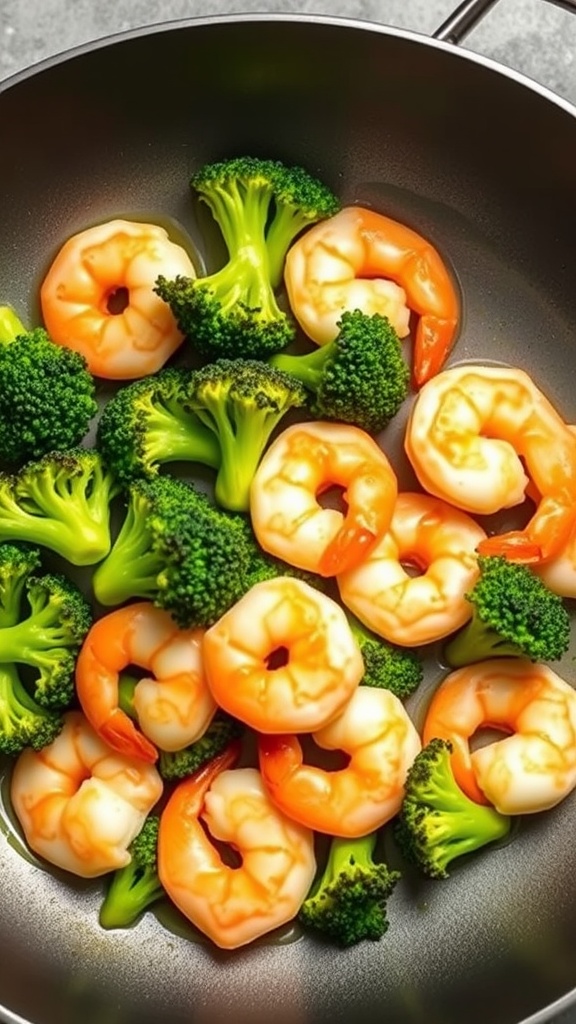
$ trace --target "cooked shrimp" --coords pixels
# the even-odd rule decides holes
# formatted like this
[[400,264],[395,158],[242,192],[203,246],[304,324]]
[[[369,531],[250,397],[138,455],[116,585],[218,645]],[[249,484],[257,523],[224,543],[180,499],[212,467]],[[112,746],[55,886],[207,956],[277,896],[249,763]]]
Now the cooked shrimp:
[[303,329],[318,344],[325,344],[337,336],[339,319],[344,311],[358,309],[367,314],[380,313],[388,318],[400,337],[408,335],[410,310],[418,314],[414,354],[414,377],[417,384],[422,384],[440,370],[454,342],[459,321],[459,302],[455,286],[440,256],[430,243],[410,228],[370,209],[352,205],[311,228],[289,249],[285,270],[285,282],[292,311]]
[[398,812],[403,798],[407,772],[421,747],[419,736],[401,701],[388,690],[359,686],[339,716],[313,735],[316,744],[323,749],[343,752],[350,758],[346,768],[330,771],[303,763],[303,752],[299,739],[293,735],[259,737],[259,754],[262,777],[273,801],[284,813],[301,824],[317,831],[343,837],[357,837],[378,829]]
[[[411,646],[422,645],[447,636],[471,618],[472,607],[464,596],[476,582],[479,573],[475,548],[487,534],[469,515],[432,496],[416,493],[401,493],[397,499],[389,531],[371,551],[362,564],[337,577],[342,602],[369,628],[392,643]],[[411,575],[408,567],[417,569],[420,575]]]
[[[520,659],[504,658],[480,662],[451,673],[435,692],[426,716],[423,731],[424,745],[435,736],[450,741],[453,747],[452,764],[456,780],[469,797],[479,802],[492,804],[503,814],[523,814],[545,810],[556,805],[576,786],[576,691],[547,666]],[[470,749],[469,741],[476,731],[488,726],[513,734],[474,750]]]
[[184,340],[169,307],[154,293],[154,286],[158,275],[196,277],[195,269],[185,249],[170,240],[166,230],[158,225],[121,220],[114,220],[85,230],[71,237],[58,252],[42,284],[40,294],[42,313],[46,329],[55,342],[81,353],[95,376],[112,379],[129,379],[142,377],[159,370]]
[[[576,522],[566,542],[553,558],[546,562],[533,566],[533,570],[542,580],[551,591],[563,597],[576,598]],[[527,494],[537,502],[540,496],[534,493],[534,488],[530,485],[527,489]],[[576,435],[576,426],[571,425],[569,429]]]
[[359,683],[364,671],[363,660],[343,610],[335,601],[300,580],[287,577],[278,577],[254,586],[204,634],[203,653],[206,676],[214,698],[220,707],[257,731],[275,733],[291,731],[308,732],[320,728],[343,708]]
[[63,730],[50,745],[37,752],[28,747],[19,757],[13,769],[10,792],[12,805],[30,848],[53,865],[83,877],[95,877],[124,866],[131,860],[127,848],[141,829],[147,816],[162,794],[162,780],[154,767],[114,753],[96,734],[80,711],[65,713]]
[[517,562],[535,563],[552,558],[565,544],[576,521],[576,438],[559,414],[526,373],[520,369],[489,366],[463,365],[445,371],[424,386],[414,404],[406,433],[405,448],[420,482],[427,491],[471,513],[488,514],[517,505],[524,500],[529,474],[542,497],[532,518],[524,529],[509,532],[481,541],[478,551],[487,555],[503,555]]
[[[310,889],[316,870],[313,833],[285,817],[272,803],[266,793],[258,771],[253,768],[228,770],[231,758],[226,752],[179,785],[172,795],[161,817],[159,834],[158,867],[160,879],[170,898],[185,916],[220,948],[235,949],[293,919]],[[201,821],[213,837],[232,846],[241,859],[241,866],[232,867],[225,864],[207,835]]]
[[[147,602],[137,602],[109,613],[95,622],[85,639],[78,658],[76,670],[76,690],[82,709],[96,731],[113,749],[130,756],[153,762],[159,757],[155,744],[167,752],[181,749],[203,735],[216,711],[216,706],[205,678],[202,657],[203,630],[180,629],[168,613]],[[150,671],[154,678],[143,678],[135,685],[134,706],[142,733],[130,718],[118,705],[119,674],[131,664]]]
[[[365,432],[354,426],[324,422],[312,422],[290,426],[275,440],[263,457],[252,483],[250,505],[252,523],[257,539],[264,550],[294,566],[326,576],[335,575],[359,563],[388,528],[397,492],[397,480],[389,461],[375,441]],[[347,512],[322,507],[317,497],[333,486],[343,488]]]

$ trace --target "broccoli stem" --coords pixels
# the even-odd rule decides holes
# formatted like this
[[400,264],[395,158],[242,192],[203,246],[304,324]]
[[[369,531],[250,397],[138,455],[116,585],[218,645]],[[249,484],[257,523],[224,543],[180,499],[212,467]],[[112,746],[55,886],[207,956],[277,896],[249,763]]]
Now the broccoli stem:
[[195,420],[188,423],[177,418],[168,412],[157,409],[148,424],[148,462],[160,464],[177,461],[197,461],[213,469],[217,469],[220,463],[220,449],[216,437]]
[[484,659],[498,657],[521,657],[523,653],[518,645],[502,637],[491,627],[484,622],[476,612],[469,623],[451,638],[444,648],[444,659],[451,668],[456,669]]
[[294,238],[311,223],[310,219],[302,215],[298,209],[283,205],[277,205],[276,211],[266,235],[266,244],[268,253],[270,278],[273,288],[277,288],[282,281],[286,256],[289,247]]
[[13,625],[0,628],[0,662],[16,662],[28,664],[34,667],[37,665],[37,653],[41,651],[52,651],[59,646],[69,646],[69,631],[55,620],[54,609],[48,601],[43,608],[35,609],[30,618]]
[[26,328],[13,310],[7,306],[0,306],[0,343],[4,344],[8,344],[16,339],[17,337],[26,333]]
[[286,353],[281,353],[271,357],[268,361],[269,365],[296,378],[309,390],[315,393],[318,389],[322,378],[324,367],[330,351],[331,343],[319,346],[313,351],[304,355],[297,356]]
[[99,913],[99,923],[104,929],[129,928],[147,908],[164,896],[164,891],[155,869],[132,861],[127,866],[116,871],[113,875]]
[[129,504],[125,521],[110,553],[96,568],[92,580],[93,591],[98,601],[103,605],[109,607],[122,604],[131,598],[154,600],[158,592],[158,575],[163,567],[163,561],[152,548],[148,532],[138,520],[133,505]]

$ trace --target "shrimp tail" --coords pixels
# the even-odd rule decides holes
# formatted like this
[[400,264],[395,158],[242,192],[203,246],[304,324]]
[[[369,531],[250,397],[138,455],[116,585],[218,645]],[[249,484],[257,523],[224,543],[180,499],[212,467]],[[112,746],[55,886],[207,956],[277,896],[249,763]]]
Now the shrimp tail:
[[171,797],[168,805],[170,813],[174,820],[193,820],[198,818],[204,805],[204,798],[216,777],[222,772],[235,766],[239,758],[241,750],[241,741],[235,740],[228,745],[223,751],[201,767],[193,774],[178,784]]
[[413,376],[415,385],[419,388],[441,371],[454,344],[458,322],[456,318],[442,319],[435,315],[425,314],[420,317],[416,330],[413,359]]
[[477,548],[478,553],[482,555],[498,555],[506,557],[515,562],[526,564],[537,564],[554,558],[566,545],[576,522],[576,506],[572,497],[560,499],[556,496],[550,496],[541,500],[537,512],[524,530],[511,531],[501,535],[495,535],[481,541]]
[[319,560],[318,571],[321,576],[326,577],[335,576],[354,568],[362,562],[377,539],[377,535],[371,530],[362,526],[345,522],[342,528],[326,547]]
[[159,753],[156,747],[139,731],[126,713],[117,708],[112,711],[107,721],[101,724],[97,730],[101,738],[114,750],[124,755],[153,764],[158,760]]
[[258,741],[258,752],[260,769],[270,791],[285,784],[294,770],[300,767],[303,759],[301,746],[296,736],[286,735],[260,734]]

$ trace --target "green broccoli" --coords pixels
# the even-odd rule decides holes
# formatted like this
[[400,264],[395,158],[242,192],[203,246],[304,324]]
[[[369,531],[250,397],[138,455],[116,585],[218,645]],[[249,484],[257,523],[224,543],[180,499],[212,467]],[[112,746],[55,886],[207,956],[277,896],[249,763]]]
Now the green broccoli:
[[0,451],[3,462],[13,465],[38,458],[52,450],[74,447],[81,442],[97,409],[95,398],[95,383],[83,356],[65,347],[55,344],[43,328],[27,331],[13,310],[0,306]]
[[21,608],[29,578],[41,567],[41,554],[38,548],[28,545],[22,544],[0,543],[0,628],[10,627],[16,625],[22,617]]
[[478,556],[479,578],[466,597],[473,606],[472,619],[445,645],[444,656],[449,667],[456,668],[488,658],[509,656],[548,661],[559,660],[568,648],[570,640],[570,621],[568,612],[562,599],[551,592],[539,577],[527,566],[512,562],[502,556]]
[[24,748],[31,747],[35,750],[39,750],[51,743],[62,729],[63,721],[60,715],[41,706],[33,699],[21,681],[16,665],[12,663],[0,663],[0,753],[13,757],[19,755]]
[[305,226],[337,212],[339,202],[328,189],[302,169],[287,167],[277,161],[246,157],[239,157],[203,166],[191,179],[192,188],[209,208],[222,234],[228,253],[227,263],[216,272],[196,280],[180,276],[171,281],[160,275],[156,283],[156,293],[169,304],[181,330],[201,354],[209,358],[264,358],[285,348],[295,335],[295,324],[279,307],[274,291],[281,278],[285,255],[296,234]]
[[197,462],[216,469],[220,462],[220,450],[218,440],[211,431],[204,426],[193,412],[185,408],[185,399],[190,371],[176,368],[165,368],[157,373],[133,382],[119,389],[104,408],[97,430],[97,448],[120,483],[124,485],[139,477],[149,477],[158,471],[160,464],[177,461]]
[[170,612],[180,627],[212,625],[242,594],[244,578],[249,559],[244,522],[234,515],[229,515],[214,507],[207,497],[190,484],[170,476],[159,475],[148,481],[134,481],[128,489],[126,513],[115,541],[107,557],[97,566],[92,579],[93,591],[98,601],[105,606],[114,606],[132,598],[148,599]]
[[0,473],[0,542],[21,541],[43,546],[55,552],[74,565],[91,565],[101,560],[110,549],[110,502],[116,491],[116,485],[111,475],[104,469],[99,454],[92,449],[74,448],[69,450],[48,453],[40,459],[25,464],[19,471],[12,473]]
[[353,635],[361,651],[365,668],[362,685],[388,689],[401,700],[407,699],[419,686],[423,678],[423,665],[416,652],[408,648],[396,647],[367,630],[359,620],[350,613],[346,614]]
[[190,381],[188,406],[206,428],[212,430],[219,443],[221,454],[221,463],[216,477],[215,496],[219,505],[228,510],[248,511],[250,502],[250,486],[263,452],[272,432],[289,410],[305,406],[306,392],[299,382],[261,362],[253,360],[229,360],[221,359],[194,372]]
[[510,818],[501,814],[492,807],[477,803],[469,798],[456,783],[451,766],[451,743],[435,737],[417,755],[407,775],[404,798],[394,829],[394,834],[399,847],[406,859],[418,866],[423,873],[434,878],[446,878],[448,865],[457,858],[477,850],[508,835],[511,827]]
[[117,870],[113,873],[99,913],[99,924],[106,929],[118,929],[127,928],[134,924],[141,914],[165,895],[157,871],[157,851],[160,817],[156,814],[150,814],[146,819],[142,829],[129,846],[131,860],[126,866]]
[[[44,708],[55,710],[63,709],[71,703],[74,695],[74,677],[76,661],[82,643],[92,623],[92,615],[89,603],[76,585],[62,574],[48,573],[24,577],[17,559],[14,568],[14,586],[7,583],[9,572],[10,545],[0,545],[0,564],[2,605],[3,611],[0,617],[0,662],[26,665],[35,670],[34,684],[34,699]],[[12,619],[19,607],[18,620],[5,625],[8,605],[10,609],[7,619]],[[27,600],[20,600],[24,591]]]
[[223,712],[219,712],[210,724],[202,737],[181,750],[174,752],[161,751],[157,767],[162,778],[166,781],[179,780],[192,774],[219,754],[227,747],[232,740],[239,739],[246,729],[242,723]]
[[372,833],[364,837],[353,839],[336,838],[332,840],[325,869],[315,881],[299,912],[299,918],[303,925],[321,933],[325,937],[343,946],[349,946],[366,939],[375,940],[380,939],[388,929],[387,908],[388,900],[400,876],[399,872],[390,870],[386,864],[374,862],[377,833]]
[[271,357],[269,364],[299,380],[313,395],[311,410],[315,417],[349,423],[373,434],[381,431],[396,414],[409,393],[410,371],[402,355],[401,343],[397,334],[386,318],[378,314],[370,316],[358,310],[351,312],[344,312],[338,324],[339,333],[333,341],[305,355],[294,355],[283,353]]

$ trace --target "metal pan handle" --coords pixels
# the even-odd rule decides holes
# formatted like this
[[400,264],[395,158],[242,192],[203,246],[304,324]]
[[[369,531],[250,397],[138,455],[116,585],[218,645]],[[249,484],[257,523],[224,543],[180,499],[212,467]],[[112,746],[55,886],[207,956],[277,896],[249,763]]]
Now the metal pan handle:
[[[433,34],[433,38],[456,44],[460,43],[499,0],[464,0],[458,7]],[[576,0],[548,0],[548,1],[576,15]]]

